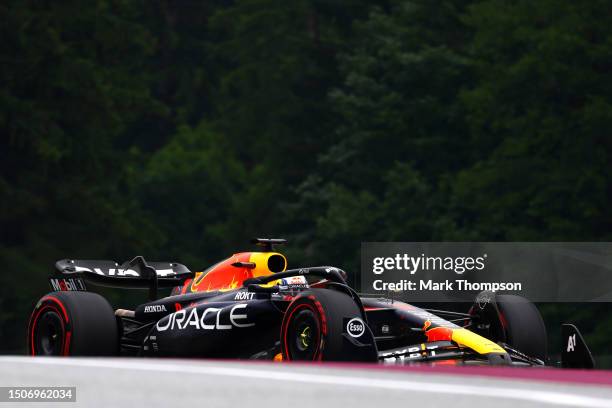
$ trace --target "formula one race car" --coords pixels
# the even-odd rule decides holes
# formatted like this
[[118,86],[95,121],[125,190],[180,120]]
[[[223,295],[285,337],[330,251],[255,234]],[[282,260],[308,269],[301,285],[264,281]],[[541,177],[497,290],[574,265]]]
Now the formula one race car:
[[[286,270],[287,259],[273,247],[286,241],[278,239],[255,239],[261,251],[237,253],[202,272],[192,273],[182,264],[164,262],[148,263],[140,256],[123,265],[108,261],[61,260],[55,264],[59,274],[49,279],[53,290],[38,301],[28,324],[28,350],[31,355],[164,356],[282,360],[349,361],[396,363],[479,364],[541,366],[547,363],[545,326],[537,309],[533,304],[518,296],[481,293],[468,313],[424,309],[392,299],[361,296],[346,283],[346,273],[339,268],[327,266]],[[107,300],[98,294],[86,291],[85,281],[95,284],[123,288],[147,288],[151,299],[134,310],[113,309]],[[581,335],[573,325],[563,325],[563,339],[567,342],[562,354],[562,366],[593,368],[593,359]],[[170,296],[157,299],[158,288],[173,288]]]

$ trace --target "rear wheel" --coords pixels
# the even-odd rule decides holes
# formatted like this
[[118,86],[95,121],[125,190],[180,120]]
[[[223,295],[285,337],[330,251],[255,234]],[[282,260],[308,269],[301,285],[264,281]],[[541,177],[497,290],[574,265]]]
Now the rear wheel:
[[31,316],[28,328],[28,350],[30,355],[62,356],[87,356],[110,356],[118,354],[118,328],[112,307],[104,298],[97,294],[88,292],[53,292],[40,299]]

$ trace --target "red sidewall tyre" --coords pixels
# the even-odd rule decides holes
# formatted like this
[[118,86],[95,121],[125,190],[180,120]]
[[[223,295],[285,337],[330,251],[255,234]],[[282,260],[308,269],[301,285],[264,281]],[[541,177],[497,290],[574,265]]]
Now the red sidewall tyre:
[[58,339],[59,353],[55,354],[65,356],[69,355],[71,337],[72,335],[72,328],[70,323],[70,319],[64,306],[58,298],[50,294],[42,298],[38,303],[30,318],[28,329],[28,354],[33,355],[47,354],[40,350],[41,346],[36,341],[43,324],[42,320],[48,315],[57,317],[59,325],[61,328],[56,335],[60,336]]
[[117,322],[112,308],[108,302],[98,294],[87,292],[54,292],[46,295],[39,300],[29,320],[27,342],[28,354],[33,355],[73,356],[112,356],[118,354],[119,344]]
[[[324,343],[327,329],[326,324],[326,318],[321,306],[314,296],[311,295],[307,296],[302,296],[292,302],[286,312],[281,329],[281,347],[283,354],[283,359],[288,361],[295,360],[305,360],[318,361],[322,360],[322,350]],[[299,343],[299,339],[292,336],[296,335],[299,336],[299,330],[300,320],[305,315],[309,318],[312,338],[308,341],[312,348],[299,356],[295,356],[295,349],[300,347],[293,344]],[[304,357],[310,356],[309,359]]]
[[[282,356],[284,361],[300,360],[305,361],[377,361],[377,351],[374,339],[369,328],[363,320],[363,312],[353,299],[345,293],[337,290],[320,288],[316,288],[302,293],[288,307],[285,313],[281,327],[280,339]],[[346,330],[347,322],[358,318],[364,325],[363,335],[356,341],[347,340]]]

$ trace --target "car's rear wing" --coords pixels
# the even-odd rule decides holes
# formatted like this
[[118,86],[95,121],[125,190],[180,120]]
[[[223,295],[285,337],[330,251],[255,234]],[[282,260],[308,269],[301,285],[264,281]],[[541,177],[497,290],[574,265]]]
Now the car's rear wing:
[[151,298],[157,298],[157,289],[161,287],[175,287],[183,284],[185,280],[193,278],[194,274],[183,264],[171,262],[146,262],[142,256],[138,256],[133,259],[120,265],[116,262],[108,260],[81,260],[65,259],[57,261],[55,265],[58,272],[71,277],[79,277],[96,285],[121,288],[149,288]]

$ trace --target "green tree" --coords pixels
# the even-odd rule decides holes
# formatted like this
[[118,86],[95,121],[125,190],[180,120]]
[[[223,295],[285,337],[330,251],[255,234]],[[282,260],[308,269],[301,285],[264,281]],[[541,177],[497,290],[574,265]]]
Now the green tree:
[[395,3],[389,12],[375,7],[366,21],[356,21],[354,29],[354,39],[349,50],[339,57],[339,67],[342,78],[340,85],[329,93],[329,100],[338,116],[330,147],[320,152],[317,172],[304,182],[301,188],[301,201],[294,212],[317,221],[301,239],[316,242],[313,252],[322,257],[339,256],[353,266],[358,258],[359,242],[369,240],[426,240],[443,236],[452,223],[444,214],[444,180],[464,165],[469,152],[467,127],[463,117],[464,110],[458,99],[461,90],[473,80],[470,60],[462,55],[470,33],[459,19],[464,2],[445,1],[435,5],[425,0]]
[[137,206],[124,190],[123,164],[130,156],[116,153],[114,146],[121,134],[142,112],[163,109],[150,94],[146,76],[142,74],[143,64],[156,42],[139,23],[139,5],[134,3],[98,1],[75,14],[75,4],[10,1],[0,5],[0,30],[3,40],[0,46],[0,140],[0,263],[5,271],[1,275],[0,309],[11,311],[0,316],[1,337],[10,334],[2,347],[15,348],[21,346],[26,317],[34,301],[46,288],[46,279],[55,260],[66,256],[99,257],[124,255],[130,248],[144,247],[155,240],[155,233],[143,234],[148,224],[138,218]]
[[608,80],[612,40],[609,30],[610,17],[600,14],[602,3],[544,2],[520,2],[511,4],[501,1],[485,1],[472,6],[465,20],[476,34],[470,50],[477,67],[478,84],[462,95],[467,111],[474,156],[473,164],[460,172],[454,185],[454,202],[458,210],[456,217],[463,220],[462,231],[478,239],[525,240],[610,240],[612,218],[607,208],[611,197],[609,164],[612,145],[609,128],[612,118],[612,88]]

